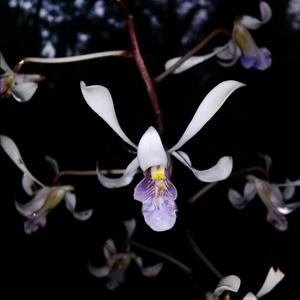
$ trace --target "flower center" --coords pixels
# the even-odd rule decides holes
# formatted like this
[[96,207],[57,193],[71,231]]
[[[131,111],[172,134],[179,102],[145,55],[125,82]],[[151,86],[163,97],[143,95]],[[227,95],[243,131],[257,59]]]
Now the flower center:
[[157,166],[151,167],[151,178],[156,181],[157,180],[165,180],[166,178],[164,167],[160,165],[161,166]]

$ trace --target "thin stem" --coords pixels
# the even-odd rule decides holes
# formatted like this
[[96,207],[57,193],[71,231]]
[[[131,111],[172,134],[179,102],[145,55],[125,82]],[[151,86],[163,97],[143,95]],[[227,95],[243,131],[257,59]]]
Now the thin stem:
[[116,56],[127,57],[131,57],[130,51],[126,50],[116,50],[114,51],[110,51],[93,53],[82,55],[66,57],[52,58],[27,57],[23,59],[15,66],[14,70],[15,72],[19,72],[22,66],[26,63],[37,63],[50,64],[69,63],[82,61],[99,58],[104,57]]
[[224,277],[212,263],[205,255],[200,249],[191,235],[188,231],[186,231],[188,239],[192,247],[195,252],[203,262],[218,279],[222,279]]
[[[251,167],[234,172],[227,180],[242,175],[246,173],[257,172],[261,172],[268,181],[269,179],[269,175],[267,171],[263,168],[258,166],[253,166],[255,167]],[[192,204],[198,200],[200,198],[207,192],[213,188],[217,185],[223,181],[217,181],[219,182],[215,182],[207,184],[204,188],[201,189],[195,194],[187,201],[188,203]]]
[[[82,171],[72,170],[65,170],[67,171],[62,171],[57,174],[54,179],[52,185],[56,185],[59,180],[62,176],[97,176],[97,171],[95,170],[86,170]],[[124,169],[108,169],[106,170],[100,170],[100,172],[104,175],[121,175],[124,173]]]
[[154,81],[157,83],[161,81],[170,74],[188,59],[196,53],[205,46],[216,36],[220,34],[231,35],[231,32],[223,28],[218,28],[212,32],[206,37],[197,45],[189,51],[182,57],[173,65],[165,71],[159,75],[154,78]]
[[141,54],[134,24],[133,19],[133,15],[131,15],[127,6],[122,0],[117,0],[127,17],[128,32],[130,37],[132,48],[132,54],[141,75],[146,86],[147,91],[152,107],[155,117],[158,132],[161,134],[163,133],[163,126],[162,115],[158,99],[152,78],[150,76]]
[[169,255],[160,251],[147,246],[145,246],[139,243],[132,240],[131,239],[130,244],[136,247],[144,250],[148,252],[158,256],[166,260],[180,268],[183,271],[189,274],[192,274],[192,269],[180,261]]

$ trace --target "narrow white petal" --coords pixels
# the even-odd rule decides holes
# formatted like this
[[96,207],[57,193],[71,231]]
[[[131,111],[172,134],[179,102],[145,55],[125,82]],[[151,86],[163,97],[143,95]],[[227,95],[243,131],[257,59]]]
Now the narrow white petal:
[[93,213],[93,209],[90,209],[86,210],[78,212],[73,212],[73,214],[74,218],[80,221],[85,221],[89,219],[92,215]]
[[140,166],[143,171],[146,171],[148,168],[161,165],[166,167],[168,161],[166,152],[163,146],[159,135],[155,128],[151,126],[147,130],[143,135],[139,142],[138,147],[137,154]]
[[272,11],[269,5],[269,4],[264,1],[262,1],[261,0],[260,5],[261,21],[264,23],[266,23],[271,19],[272,15]]
[[204,182],[214,182],[226,179],[231,173],[233,165],[232,158],[233,157],[225,156],[221,158],[220,158],[216,165],[206,170],[198,170],[194,168],[183,158],[182,151],[177,151],[179,152],[172,152],[172,155],[175,157],[182,163],[192,171],[196,177],[198,179]]
[[46,186],[38,180],[30,173],[25,164],[22,158],[18,148],[12,139],[6,136],[2,135],[0,135],[0,144],[4,150],[11,159],[17,166],[19,169],[28,175],[37,183],[41,186]]
[[181,147],[197,133],[212,117],[221,107],[230,95],[237,89],[241,87],[245,86],[245,84],[233,80],[229,80],[221,83],[211,90],[201,103],[198,108],[195,114],[187,128],[182,136],[175,146],[174,146],[168,151],[172,152],[175,151]]
[[228,48],[227,52],[225,51],[221,52],[216,56],[222,60],[217,62],[222,66],[225,67],[230,67],[237,63],[242,53],[240,49],[235,42],[231,39],[228,44]]
[[287,183],[277,184],[275,184],[279,187],[283,187],[292,186],[300,186],[300,178],[299,180],[286,182]]
[[149,267],[143,268],[141,268],[141,270],[142,274],[146,277],[153,277],[158,275],[161,271],[163,267],[163,263],[159,263],[157,264]]
[[122,139],[124,141],[136,149],[137,147],[126,135],[120,126],[119,122],[116,115],[112,98],[110,93],[108,89],[100,85],[86,86],[84,82],[80,83],[82,93],[87,103],[95,113],[96,113],[116,132]]
[[104,277],[108,275],[110,271],[110,268],[107,266],[105,266],[98,268],[91,265],[88,265],[88,269],[91,274],[92,274],[96,277],[100,278]]
[[136,221],[133,217],[132,219],[124,221],[124,225],[126,229],[127,237],[129,239],[131,238],[135,230],[136,226]]
[[219,296],[225,291],[229,291],[236,292],[238,291],[241,283],[241,281],[239,277],[235,275],[230,275],[225,277],[218,283],[217,287],[214,292],[214,295]]
[[269,172],[272,165],[272,159],[269,155],[263,154],[259,154],[259,155],[265,162],[266,170]]
[[250,292],[248,293],[244,296],[242,300],[257,300],[257,297],[252,293]]
[[27,195],[32,196],[35,192],[37,188],[34,180],[33,180],[31,176],[26,173],[24,173],[22,179],[22,186],[24,191],[25,191]]
[[12,71],[11,69],[6,62],[4,58],[2,53],[0,51],[0,68],[6,72],[8,72]]
[[111,239],[107,239],[105,243],[103,249],[104,256],[106,260],[108,260],[114,255],[117,253],[116,247],[114,241]]
[[256,30],[257,29],[263,25],[263,22],[260,20],[256,18],[251,16],[245,15],[244,17],[243,15],[239,21],[239,23],[248,29]]
[[[224,47],[223,45],[223,47],[219,47],[217,48],[212,52],[208,54],[200,56],[193,56],[188,59],[185,61],[173,71],[174,74],[178,74],[187,70],[195,66],[196,65],[201,63],[217,55],[218,53],[223,51]],[[176,63],[181,59],[181,57],[177,57],[169,60],[165,63],[165,68],[166,70],[173,66]]]
[[76,205],[76,197],[75,193],[70,192],[66,192],[65,195],[65,203],[67,208],[77,220],[84,221],[88,219],[92,216],[93,210],[94,209],[90,209],[83,211],[77,212],[75,211]]
[[219,58],[225,60],[232,60],[234,56],[236,45],[231,39],[225,46],[221,47],[218,47],[214,50],[217,51],[218,51],[217,56]]
[[108,188],[117,188],[125,186],[129,184],[130,184],[133,179],[133,178],[138,171],[139,165],[138,159],[137,157],[131,161],[124,172],[123,176],[122,176],[118,178],[110,178],[105,176],[101,174],[101,169],[100,171],[97,165],[97,173],[98,179],[102,185]]
[[256,187],[255,183],[251,181],[252,182],[248,182],[245,184],[243,194],[245,199],[249,201],[253,200],[256,195]]
[[278,269],[275,271],[273,267],[271,267],[268,273],[264,283],[263,285],[256,295],[259,298],[270,292],[284,277],[286,275],[283,273]]
[[[295,192],[295,186],[293,186],[289,185],[291,186],[286,186],[283,191],[283,196],[284,200],[289,200],[294,196]],[[291,181],[292,180],[286,179],[286,183],[290,183]]]

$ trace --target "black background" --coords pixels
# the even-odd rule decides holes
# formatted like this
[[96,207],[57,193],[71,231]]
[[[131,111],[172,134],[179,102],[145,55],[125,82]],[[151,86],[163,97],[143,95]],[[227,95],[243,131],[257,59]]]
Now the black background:
[[[215,288],[218,281],[195,254],[187,239],[186,230],[191,232],[199,246],[224,275],[235,274],[241,277],[242,285],[237,299],[249,291],[258,291],[271,265],[279,267],[287,276],[265,299],[298,299],[300,295],[299,225],[300,210],[288,216],[289,227],[287,232],[279,232],[266,222],[266,209],[257,197],[245,210],[237,211],[228,203],[227,194],[229,186],[240,190],[245,182],[243,177],[221,183],[192,206],[186,201],[205,185],[193,177],[192,173],[175,160],[172,180],[178,191],[178,218],[173,230],[161,233],[153,232],[143,221],[140,203],[133,200],[133,188],[141,178],[139,174],[129,186],[116,190],[108,190],[101,186],[95,177],[62,178],[62,183],[75,185],[79,209],[95,208],[93,217],[87,222],[75,221],[62,204],[48,215],[48,226],[31,235],[23,233],[23,218],[15,210],[14,199],[26,199],[21,187],[21,173],[4,153],[0,150],[1,206],[2,218],[1,269],[3,286],[8,288],[11,294],[17,293],[34,299],[46,296],[80,296],[86,299],[137,297],[173,297],[183,292],[187,299],[204,299],[204,293]],[[272,156],[271,181],[282,182],[287,178],[299,179],[300,170],[298,134],[299,122],[299,32],[292,30],[286,15],[287,0],[269,2],[273,10],[273,17],[269,23],[253,33],[258,44],[272,50],[273,66],[266,71],[244,70],[238,62],[233,68],[222,68],[213,59],[179,75],[171,75],[157,86],[165,126],[164,143],[170,147],[177,142],[204,96],[221,81],[232,79],[246,83],[247,87],[236,91],[207,125],[184,148],[190,155],[195,167],[201,169],[209,167],[224,155],[232,155],[234,159],[234,170],[264,164],[257,154],[262,153]],[[130,138],[136,143],[147,128],[155,123],[144,85],[133,60],[125,58],[109,58],[63,65],[49,65],[27,64],[21,71],[40,73],[48,78],[40,84],[32,100],[24,104],[8,99],[0,100],[0,134],[10,136],[17,144],[29,170],[43,182],[51,184],[54,175],[44,156],[49,155],[57,159],[62,170],[93,170],[98,160],[104,168],[125,168],[132,157],[118,137],[86,104],[80,92],[79,82],[104,85],[111,91],[121,125]],[[217,27],[231,28],[234,16],[247,13],[259,17],[258,1],[214,1],[214,11],[186,46],[179,46],[180,37],[188,26],[189,19],[179,20],[172,12],[172,4],[159,5],[157,1],[133,1],[129,4],[136,18],[137,32],[142,52],[151,74],[156,75],[163,71],[163,64],[167,59],[184,53]],[[123,220],[135,217],[138,223],[134,240],[169,254],[189,265],[194,270],[192,277],[168,262],[159,276],[151,279],[142,277],[135,265],[129,268],[124,286],[112,292],[105,289],[105,279],[98,279],[89,274],[86,267],[88,261],[100,266],[104,263],[102,247],[106,238],[113,238],[119,246],[125,238]],[[43,22],[37,17],[27,15],[20,9],[10,9],[5,1],[0,2],[0,48],[10,66],[25,56],[39,56],[41,46],[38,31]],[[64,56],[66,45],[72,45],[72,37],[80,28],[93,36],[84,53],[130,48],[127,30],[110,28],[103,20],[89,19],[82,10],[81,16],[51,29],[60,35],[56,56]],[[161,27],[155,30],[143,12],[146,6],[161,22]],[[134,250],[145,259],[145,265],[155,264],[161,259],[139,249]],[[122,14],[114,1],[106,1],[112,16],[122,20]],[[223,38],[217,38],[201,52],[206,53],[215,46],[227,41]],[[300,197],[297,191],[294,200]]]

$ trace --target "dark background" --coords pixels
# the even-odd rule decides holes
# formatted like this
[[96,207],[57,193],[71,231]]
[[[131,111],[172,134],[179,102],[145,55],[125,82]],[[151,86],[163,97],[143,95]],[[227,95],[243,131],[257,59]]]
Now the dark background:
[[[35,299],[46,296],[69,297],[79,296],[87,299],[137,297],[173,297],[182,292],[187,299],[204,299],[204,293],[215,288],[218,281],[195,254],[187,239],[186,230],[191,232],[199,246],[224,275],[235,274],[241,277],[242,285],[237,300],[249,291],[257,293],[271,265],[279,267],[287,276],[265,299],[300,299],[299,223],[300,210],[288,216],[289,227],[287,232],[279,232],[266,222],[266,210],[258,197],[243,211],[234,210],[227,198],[228,187],[241,189],[245,183],[243,177],[221,183],[192,206],[186,201],[205,185],[194,178],[191,172],[174,160],[173,181],[179,193],[177,204],[179,208],[177,223],[172,230],[160,233],[154,232],[143,222],[140,203],[133,200],[133,188],[141,178],[139,174],[129,186],[115,190],[108,190],[101,186],[95,177],[64,177],[62,183],[75,185],[79,209],[94,208],[94,215],[88,222],[74,220],[62,204],[49,214],[47,227],[27,236],[23,231],[23,217],[18,214],[14,206],[14,199],[27,199],[21,188],[21,173],[4,153],[0,151],[1,206],[2,218],[1,269],[3,287],[7,286],[10,298],[16,293]],[[262,153],[272,156],[271,181],[282,182],[287,178],[299,179],[300,170],[298,134],[299,120],[299,66],[300,35],[292,18],[287,13],[288,1],[278,0],[269,3],[273,11],[273,17],[270,22],[253,33],[258,45],[270,48],[273,59],[272,67],[266,71],[244,70],[238,62],[233,68],[223,68],[213,59],[179,75],[171,75],[157,86],[165,126],[164,143],[170,147],[178,140],[205,95],[221,81],[232,79],[246,83],[247,87],[236,91],[207,125],[182,149],[189,153],[196,168],[203,169],[209,167],[224,155],[232,155],[234,159],[234,170],[264,164],[257,154]],[[27,64],[21,72],[41,73],[48,78],[40,84],[32,100],[24,104],[8,99],[0,99],[0,134],[7,135],[15,141],[30,171],[43,182],[51,184],[54,174],[44,156],[49,155],[57,159],[62,170],[93,170],[97,160],[106,168],[124,168],[132,158],[117,135],[87,106],[80,92],[79,82],[104,85],[111,91],[121,125],[130,138],[136,143],[147,128],[155,123],[144,85],[133,60],[125,58],[108,58],[62,65]],[[114,1],[77,1],[43,1],[4,1],[0,1],[0,48],[9,65],[14,66],[22,57],[39,55],[47,39],[54,43],[57,56],[71,55],[130,48],[130,44],[122,12]],[[127,1],[134,15],[141,49],[150,73],[154,76],[163,71],[164,62],[169,58],[183,54],[218,26],[230,29],[235,15],[247,14],[259,17],[258,1],[170,1]],[[167,263],[159,276],[151,279],[142,277],[135,265],[129,268],[125,284],[113,292],[106,290],[105,279],[98,279],[89,274],[86,267],[88,262],[101,266],[104,262],[102,247],[106,238],[113,238],[119,246],[125,238],[123,220],[135,217],[138,225],[134,240],[167,253],[181,260],[193,269],[193,276],[188,276],[175,266]],[[161,259],[142,250],[133,248],[145,259],[145,265],[155,264]],[[225,37],[217,37],[200,53],[207,53],[216,46],[226,43]],[[101,2],[105,9],[103,15],[94,15],[93,8],[96,2]],[[78,43],[78,32],[89,35],[88,43]],[[177,12],[184,3],[193,5],[184,15]],[[200,23],[195,17],[202,9],[208,16]],[[40,12],[43,8],[57,19],[41,17]],[[50,32],[49,37],[43,38],[40,33],[44,28]],[[298,200],[300,195],[297,191],[294,200]],[[29,10],[24,3],[32,3]]]

